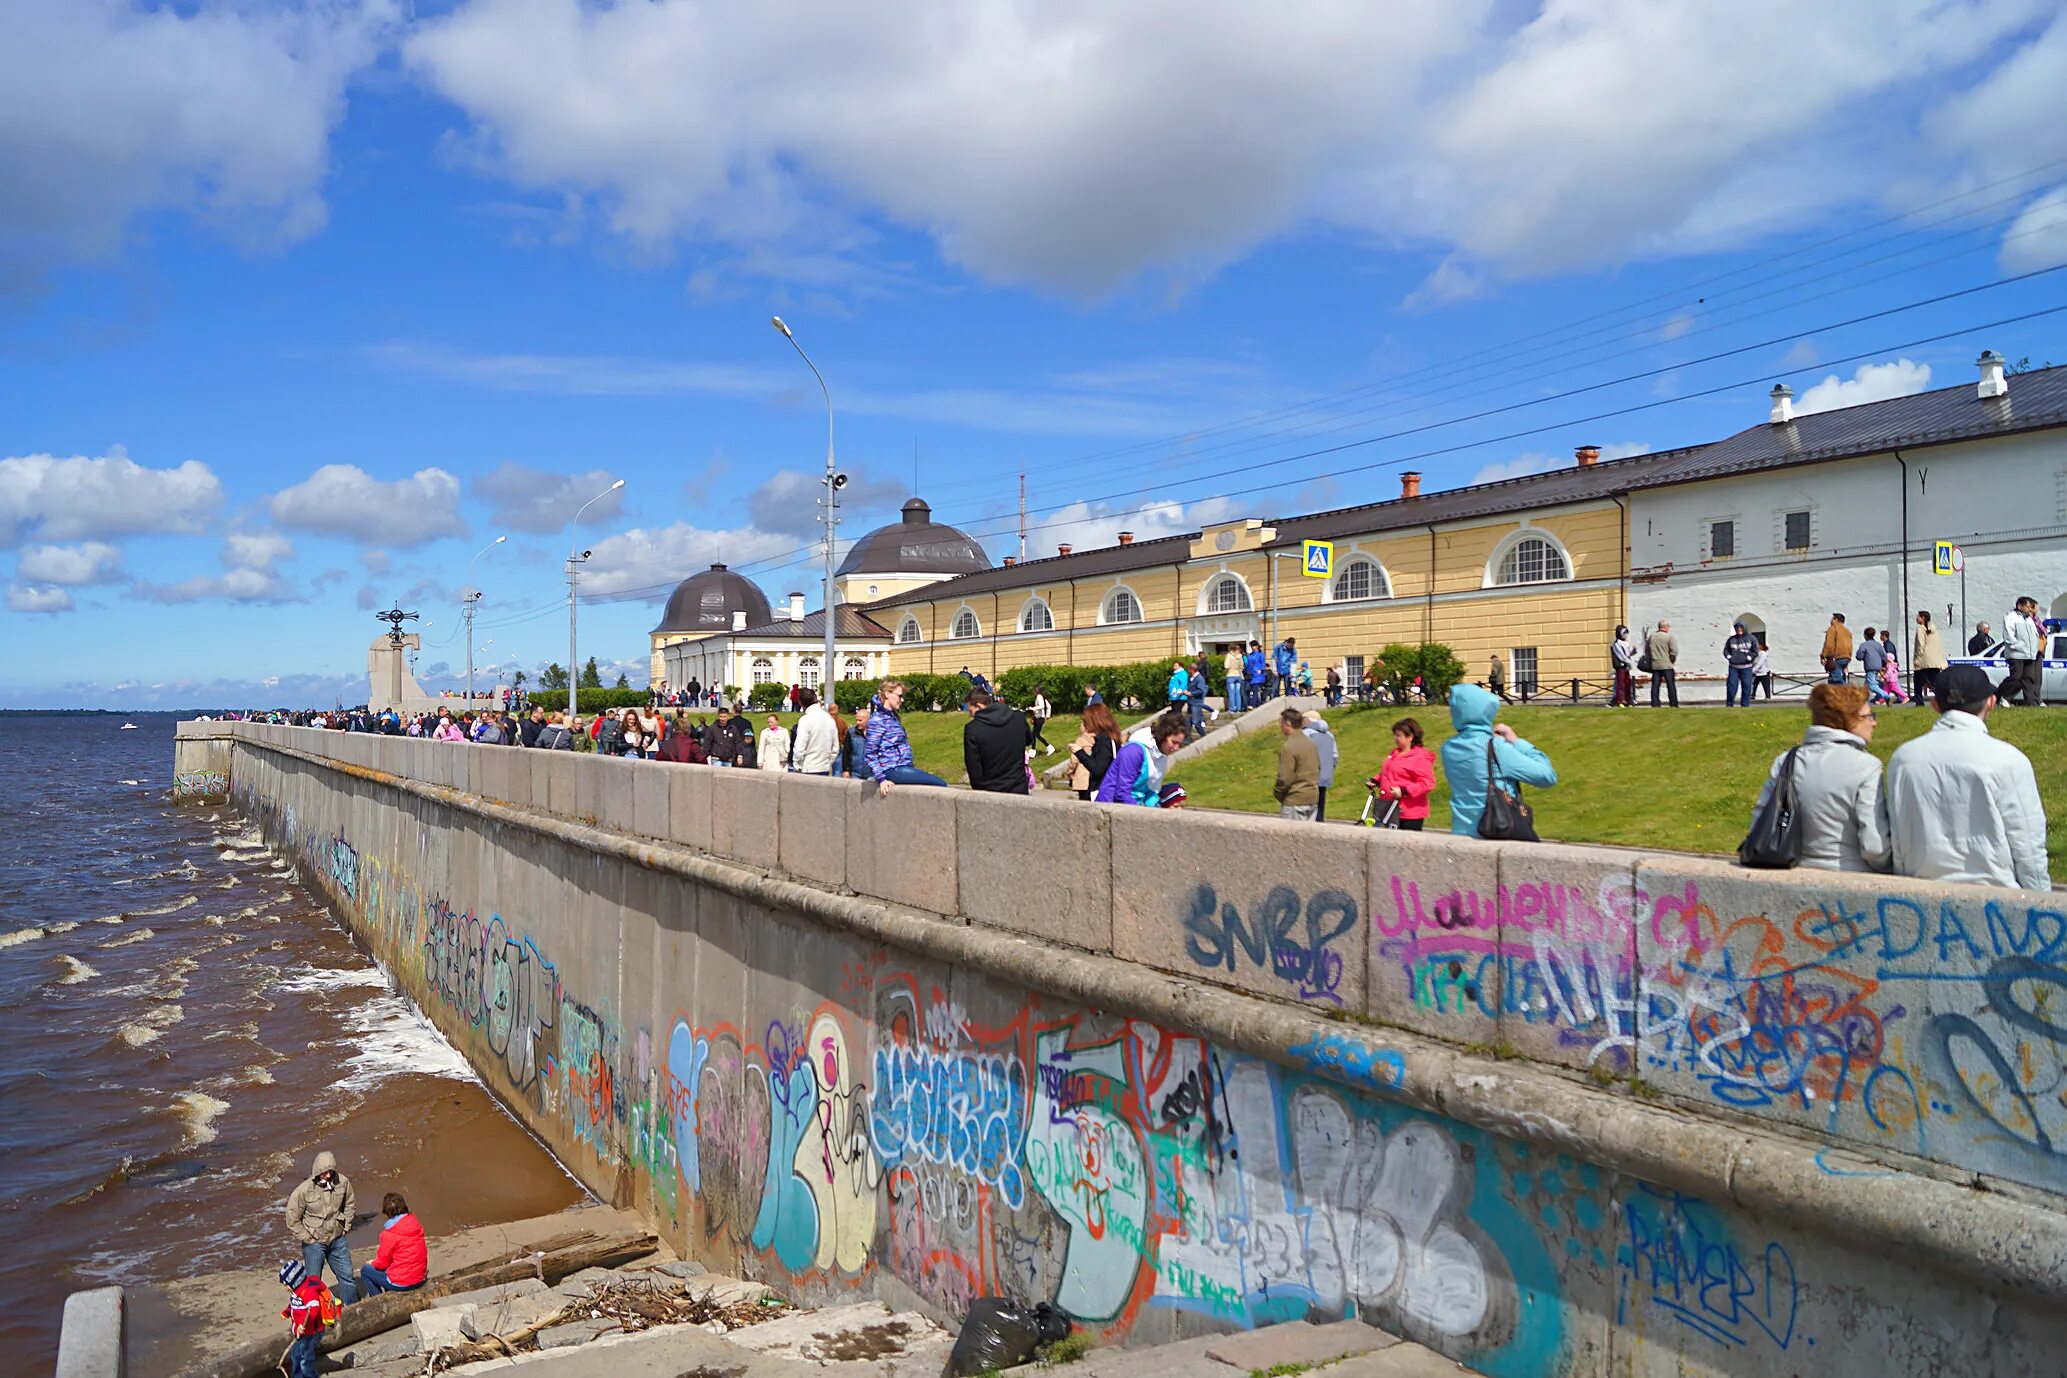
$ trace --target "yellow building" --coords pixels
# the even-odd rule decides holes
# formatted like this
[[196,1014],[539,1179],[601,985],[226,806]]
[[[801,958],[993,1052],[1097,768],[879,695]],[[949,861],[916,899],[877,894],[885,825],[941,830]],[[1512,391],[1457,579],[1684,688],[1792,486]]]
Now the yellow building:
[[[1422,496],[1417,473],[1405,474],[1399,498],[1294,518],[1234,520],[1181,536],[1139,542],[1123,531],[1117,545],[987,569],[886,597],[866,606],[868,615],[891,631],[891,673],[952,673],[966,666],[992,677],[1017,666],[1042,663],[1113,664],[1217,651],[1227,644],[1291,639],[1319,685],[1330,665],[1343,665],[1354,683],[1372,654],[1389,642],[1449,644],[1477,680],[1496,654],[1506,663],[1511,684],[1567,693],[1575,676],[1594,689],[1609,679],[1607,648],[1616,625],[1627,620],[1626,510],[1620,497],[1635,468],[1665,456],[1597,463],[1598,450],[1586,446],[1569,469]],[[1333,543],[1333,573],[1326,579],[1305,576],[1300,554],[1307,539]]]

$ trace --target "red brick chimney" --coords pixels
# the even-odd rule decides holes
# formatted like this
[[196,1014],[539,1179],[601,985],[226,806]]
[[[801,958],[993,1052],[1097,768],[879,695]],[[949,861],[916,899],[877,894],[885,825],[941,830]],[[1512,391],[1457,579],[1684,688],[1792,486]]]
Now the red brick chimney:
[[1575,455],[1579,467],[1591,467],[1600,461],[1600,448],[1596,445],[1581,445],[1576,448]]
[[1129,546],[1133,541],[1134,537],[1134,533],[1130,531],[1122,531],[1118,533],[1118,541],[1121,546]]
[[1072,553],[1073,545],[1064,543],[1057,546],[1058,556],[1067,556]]
[[1406,471],[1401,476],[1401,499],[1412,499],[1420,496],[1420,485],[1422,476],[1419,471]]
[[1005,555],[1002,562],[1005,567],[1011,567],[1017,564],[1017,557],[1012,555]]

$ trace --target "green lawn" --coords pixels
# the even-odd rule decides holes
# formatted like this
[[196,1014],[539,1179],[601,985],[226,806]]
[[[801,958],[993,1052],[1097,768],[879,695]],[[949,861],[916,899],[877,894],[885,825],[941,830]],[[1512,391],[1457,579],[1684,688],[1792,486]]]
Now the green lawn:
[[[1500,717],[1551,757],[1561,783],[1550,791],[1529,791],[1539,832],[1549,839],[1732,854],[1748,828],[1751,805],[1776,753],[1799,741],[1808,714],[1803,706],[1746,709],[1698,708],[1668,711],[1538,707],[1504,709]],[[1279,736],[1256,732],[1172,770],[1199,807],[1275,813],[1271,794]],[[2033,761],[2048,819],[2050,868],[2057,878],[2067,873],[2067,710],[1999,710],[1989,719],[1992,733],[2022,749]],[[1398,709],[1349,707],[1328,713],[1342,755],[1329,801],[1330,816],[1353,819],[1363,806],[1363,780],[1375,773],[1392,745],[1390,725],[1403,714]],[[1935,721],[1932,710],[1906,707],[1882,708],[1872,750],[1882,759]],[[1445,708],[1415,710],[1431,749],[1452,734]],[[1448,792],[1439,780],[1428,827],[1448,828]]]

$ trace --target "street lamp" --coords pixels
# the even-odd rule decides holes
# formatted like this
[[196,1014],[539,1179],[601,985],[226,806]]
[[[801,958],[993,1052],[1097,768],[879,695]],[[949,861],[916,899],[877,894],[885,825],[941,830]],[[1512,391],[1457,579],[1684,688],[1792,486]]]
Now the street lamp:
[[811,370],[825,396],[828,418],[828,446],[824,479],[825,491],[823,502],[825,523],[824,544],[824,647],[820,691],[828,703],[837,701],[832,687],[837,683],[834,566],[837,492],[848,482],[846,476],[837,472],[835,465],[833,435],[833,405],[823,376],[782,319],[775,315],[770,322],[790,343]]
[[467,706],[471,708],[474,694],[473,677],[474,662],[473,655],[473,627],[476,609],[483,593],[471,583],[474,565],[482,556],[507,541],[507,535],[499,535],[490,545],[479,552],[469,561],[466,586],[462,590],[463,615],[466,623],[467,643],[467,663],[466,684]]
[[573,546],[573,532],[587,507],[625,486],[625,480],[619,479],[579,507],[570,523],[570,552],[567,562],[567,576],[569,587],[569,622],[568,711],[570,723],[578,711],[578,672],[576,666],[576,590],[578,565],[589,558],[591,551],[576,552]]

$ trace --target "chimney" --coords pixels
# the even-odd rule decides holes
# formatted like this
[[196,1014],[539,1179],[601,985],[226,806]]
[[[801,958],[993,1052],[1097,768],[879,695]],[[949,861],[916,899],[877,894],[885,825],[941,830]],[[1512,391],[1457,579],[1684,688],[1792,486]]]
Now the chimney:
[[1074,546],[1065,542],[1057,545],[1057,550],[1058,556],[1067,556],[1071,554]]
[[1977,361],[1980,370],[1978,397],[1983,400],[2006,396],[2008,388],[2005,372],[2005,359],[1997,352],[1991,349],[1984,352]]
[[1599,462],[1600,454],[1600,447],[1596,445],[1582,445],[1575,448],[1575,456],[1579,467],[1591,467]]
[[1004,555],[1002,562],[1005,567],[1012,567],[1016,565],[1017,561],[1017,557],[1013,555]]
[[788,595],[788,619],[793,622],[799,622],[803,620],[805,615],[805,601],[803,593],[791,591]]
[[1401,476],[1401,500],[1414,499],[1420,497],[1420,485],[1422,476],[1419,471],[1406,471]]
[[747,624],[747,615],[744,610],[733,611],[732,618],[732,630],[736,632],[743,631]]
[[1134,539],[1134,533],[1130,531],[1122,531],[1118,533],[1118,541],[1120,546],[1127,546],[1131,545]]
[[1790,423],[1793,419],[1792,403],[1793,393],[1785,384],[1776,384],[1770,394],[1772,402],[1770,417],[1770,424],[1779,425]]

